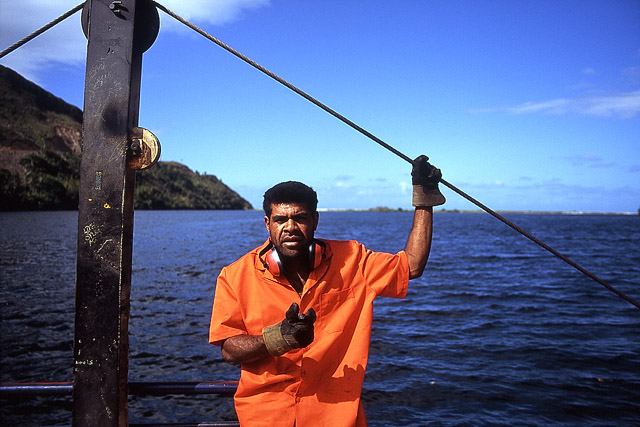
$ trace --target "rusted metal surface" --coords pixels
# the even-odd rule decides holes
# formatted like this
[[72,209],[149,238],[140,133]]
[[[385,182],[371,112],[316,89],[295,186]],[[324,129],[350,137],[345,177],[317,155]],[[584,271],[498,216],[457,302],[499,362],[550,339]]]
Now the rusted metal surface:
[[[129,149],[129,129],[137,126],[138,116],[142,52],[154,41],[158,25],[152,38],[148,35],[149,27],[142,28],[145,23],[157,22],[157,11],[144,0],[126,0],[119,2],[100,0],[88,0],[83,11],[83,26],[88,39],[83,128],[83,147],[80,176],[78,225],[75,337],[74,342],[73,426],[128,426],[127,415],[128,328],[133,228],[133,197],[135,182],[135,171],[127,167],[127,153]],[[142,10],[151,11],[152,17],[142,17]]]
[[159,141],[153,133],[146,129],[138,127],[135,127],[130,130],[129,137],[130,146],[128,159],[127,162],[127,167],[131,169],[142,170],[152,167],[159,159],[161,150]]

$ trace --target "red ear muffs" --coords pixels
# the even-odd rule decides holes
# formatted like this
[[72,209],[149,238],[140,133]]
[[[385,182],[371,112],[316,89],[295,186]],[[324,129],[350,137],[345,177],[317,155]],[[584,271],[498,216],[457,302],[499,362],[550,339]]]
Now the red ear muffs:
[[[263,264],[271,273],[275,277],[279,277],[283,269],[283,266],[275,247],[272,246],[264,252]],[[322,261],[324,254],[324,243],[320,241],[314,240],[309,246],[309,264],[312,270],[318,267]]]
[[275,247],[273,245],[270,250],[268,250],[265,254],[263,263],[267,269],[271,272],[274,277],[280,276],[282,269],[282,263],[277,252]]

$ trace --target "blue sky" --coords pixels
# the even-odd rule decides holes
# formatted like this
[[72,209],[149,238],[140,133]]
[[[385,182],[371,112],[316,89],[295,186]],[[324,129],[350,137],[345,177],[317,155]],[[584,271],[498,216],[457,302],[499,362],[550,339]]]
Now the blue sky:
[[[295,1],[259,0],[191,1],[165,0],[159,2],[313,96],[412,158],[426,153],[448,181],[495,210],[637,212],[640,207],[640,4],[637,0],[567,1]],[[193,170],[215,175],[259,208],[264,190],[278,182],[291,179],[306,182],[318,191],[321,208],[410,207],[410,165],[160,11],[161,29],[157,41],[144,55],[140,125],[157,134],[162,146],[162,160],[183,162]],[[82,108],[86,46],[78,13],[0,61],[63,99]],[[0,0],[0,50],[74,7],[80,1]],[[448,209],[477,209],[461,197],[444,188]]]

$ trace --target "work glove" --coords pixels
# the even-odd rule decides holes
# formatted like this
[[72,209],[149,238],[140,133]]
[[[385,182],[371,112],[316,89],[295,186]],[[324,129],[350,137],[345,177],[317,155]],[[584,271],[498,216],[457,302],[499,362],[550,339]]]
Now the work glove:
[[285,319],[279,323],[271,326],[265,327],[262,332],[263,338],[268,351],[274,356],[279,356],[295,348],[303,348],[311,344],[314,338],[314,323],[316,319],[316,314],[313,308],[309,309],[306,314],[299,314],[299,308],[298,304],[293,302],[285,314]]
[[412,205],[416,207],[423,206],[436,206],[444,204],[446,200],[439,190],[438,183],[442,176],[441,171],[428,162],[429,158],[424,155],[419,155],[413,162],[412,174],[413,194]]

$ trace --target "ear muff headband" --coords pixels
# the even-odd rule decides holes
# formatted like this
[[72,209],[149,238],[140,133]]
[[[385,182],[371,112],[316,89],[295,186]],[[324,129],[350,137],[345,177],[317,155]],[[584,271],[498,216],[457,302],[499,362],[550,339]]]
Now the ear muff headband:
[[309,249],[309,264],[312,270],[317,268],[323,260],[324,254],[324,243],[317,240],[311,242]]
[[[279,277],[283,270],[283,266],[279,256],[275,247],[272,245],[264,251],[263,265],[271,272],[274,277]],[[315,240],[309,244],[309,264],[312,270],[318,267],[322,261],[324,254],[324,243],[320,241]]]

